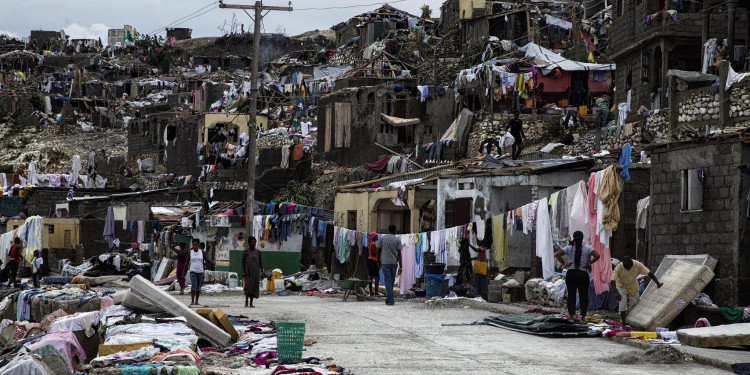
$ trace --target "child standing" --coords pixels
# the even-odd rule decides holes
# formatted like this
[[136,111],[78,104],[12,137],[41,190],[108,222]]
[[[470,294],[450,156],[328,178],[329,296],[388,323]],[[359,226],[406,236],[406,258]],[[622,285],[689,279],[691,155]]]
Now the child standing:
[[35,250],[33,254],[34,257],[31,263],[32,268],[32,272],[33,288],[40,288],[41,271],[41,267],[43,263],[43,259],[40,256],[38,250]]

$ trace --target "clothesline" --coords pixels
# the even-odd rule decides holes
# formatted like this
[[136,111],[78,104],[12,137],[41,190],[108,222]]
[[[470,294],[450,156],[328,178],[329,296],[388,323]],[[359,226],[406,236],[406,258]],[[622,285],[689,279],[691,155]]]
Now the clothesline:
[[[434,231],[398,235],[403,245],[422,243],[417,247],[404,247],[402,259],[421,259],[421,253],[431,251],[441,263],[455,265],[459,259],[458,240],[466,236],[474,245],[481,244],[487,247],[492,246],[495,260],[501,270],[508,265],[508,239],[519,229],[526,235],[536,230],[536,254],[542,261],[542,271],[545,278],[554,275],[554,243],[571,237],[573,232],[579,230],[584,233],[584,238],[600,255],[602,260],[592,266],[595,288],[598,294],[607,290],[611,276],[609,240],[619,221],[619,209],[617,205],[620,193],[615,165],[591,174],[588,181],[582,181],[567,188],[513,210],[467,224]],[[357,244],[356,237],[367,239],[367,233],[360,233],[342,227],[334,226],[334,249],[339,262],[344,263],[349,259],[351,247]],[[414,274],[421,274],[421,264],[402,264],[405,269],[415,268]]]

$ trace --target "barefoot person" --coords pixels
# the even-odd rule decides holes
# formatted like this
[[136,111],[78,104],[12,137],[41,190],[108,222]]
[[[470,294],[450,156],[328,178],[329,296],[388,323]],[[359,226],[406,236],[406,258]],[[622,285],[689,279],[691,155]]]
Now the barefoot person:
[[261,253],[256,247],[257,242],[255,238],[251,236],[245,243],[245,249],[242,256],[242,271],[244,283],[244,291],[246,298],[245,307],[253,307],[253,299],[259,298],[259,289],[260,279],[262,276],[262,260]]
[[639,302],[639,284],[636,278],[641,275],[648,275],[655,283],[657,288],[661,288],[663,284],[658,279],[647,267],[640,262],[626,255],[622,257],[622,261],[615,267],[611,278],[611,282],[615,287],[616,298],[619,302],[619,309],[621,316],[621,322],[624,326],[628,312]]
[[184,295],[184,290],[186,286],[186,281],[185,277],[187,269],[188,251],[181,246],[177,245],[172,248],[172,253],[175,254],[177,262],[176,270],[175,272],[178,283],[180,287],[180,295]]

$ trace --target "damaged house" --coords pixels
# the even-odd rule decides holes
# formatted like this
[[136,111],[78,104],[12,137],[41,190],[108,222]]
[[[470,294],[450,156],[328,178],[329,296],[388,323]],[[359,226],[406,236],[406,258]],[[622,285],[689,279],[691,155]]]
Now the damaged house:
[[726,38],[728,44],[726,48],[730,60],[742,67],[747,52],[748,36],[748,9],[735,0],[728,1],[724,6],[718,7],[714,1],[671,2],[665,1],[654,2],[635,0],[616,0],[613,5],[613,22],[608,55],[617,64],[615,103],[629,103],[628,122],[636,119],[636,110],[641,106],[651,109],[664,108],[667,100],[668,71],[673,69],[709,73],[708,68],[703,66],[703,45],[710,39],[715,38],[720,41]]
[[439,139],[455,117],[455,104],[453,100],[452,90],[444,88],[431,88],[420,86],[410,77],[409,66],[385,52],[381,52],[365,63],[351,70],[337,79],[335,91],[319,98],[317,111],[318,121],[318,138],[317,149],[325,158],[347,166],[360,165],[372,161],[372,156],[382,154],[385,150],[378,145],[396,148],[398,152],[413,150],[414,144],[432,142]]

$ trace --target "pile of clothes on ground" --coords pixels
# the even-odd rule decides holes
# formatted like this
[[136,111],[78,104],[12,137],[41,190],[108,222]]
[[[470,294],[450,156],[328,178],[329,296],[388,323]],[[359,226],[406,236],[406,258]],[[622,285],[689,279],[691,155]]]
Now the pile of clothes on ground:
[[235,373],[282,374],[298,373],[315,374],[343,374],[347,371],[335,365],[324,364],[318,358],[304,358],[297,364],[280,363],[277,356],[276,324],[253,321],[243,316],[228,316],[220,310],[200,309],[196,312],[231,335],[232,343],[226,346],[213,345],[191,322],[200,326],[200,322],[168,313],[147,313],[119,304],[129,292],[103,292],[69,286],[61,288],[33,289],[13,292],[0,301],[0,375],[50,375],[83,373],[92,375],[117,374],[151,374],[162,373],[182,375]]
[[151,273],[149,262],[141,262],[138,258],[138,253],[134,252],[112,252],[93,257],[77,267],[66,263],[62,268],[62,275],[67,276],[74,276],[79,275],[93,277],[112,275],[128,275],[132,277],[137,274],[150,277]]

